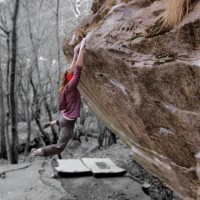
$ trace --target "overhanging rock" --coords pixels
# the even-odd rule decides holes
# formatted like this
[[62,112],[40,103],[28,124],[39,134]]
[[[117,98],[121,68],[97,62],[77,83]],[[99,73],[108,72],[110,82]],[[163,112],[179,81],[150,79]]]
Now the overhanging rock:
[[109,1],[95,1],[93,8],[93,15],[84,20],[82,24],[70,35],[66,39],[63,44],[64,53],[70,57],[70,52],[73,52],[73,48],[80,39],[75,34],[80,26],[83,34],[87,35],[87,43],[84,63],[85,67],[83,71],[79,87],[82,95],[87,101],[92,110],[103,120],[110,129],[121,137],[127,145],[132,148],[132,154],[135,160],[151,173],[158,177],[181,198],[187,198],[196,199],[198,188],[200,183],[196,173],[196,166],[197,164],[195,156],[200,150],[200,66],[200,16],[199,12],[200,6],[200,2],[196,0],[196,3],[192,10],[175,29],[162,28],[160,22],[165,7],[163,1],[154,1],[150,4],[142,0],[134,0],[129,3],[125,3],[118,5],[113,8]]

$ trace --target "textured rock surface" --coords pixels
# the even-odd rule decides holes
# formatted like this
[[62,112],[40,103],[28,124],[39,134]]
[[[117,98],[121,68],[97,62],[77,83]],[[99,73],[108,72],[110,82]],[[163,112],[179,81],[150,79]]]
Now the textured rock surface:
[[92,8],[94,13],[83,21],[72,34],[67,37],[63,44],[63,50],[70,58],[70,52],[73,52],[73,47],[79,40],[81,34],[87,34],[87,41],[85,65],[80,84],[80,91],[94,112],[117,134],[132,148],[132,152],[134,159],[146,169],[158,177],[164,182],[182,198],[187,198],[196,199],[198,187],[200,183],[195,170],[196,166],[196,161],[195,156],[200,150],[200,81],[200,34],[200,2],[198,1],[192,10],[176,28],[171,29],[161,28],[160,23],[160,19],[163,13],[164,5],[163,1],[154,1],[151,5],[145,0],[132,1],[126,4],[125,3],[114,6],[113,1],[99,0],[95,0]]

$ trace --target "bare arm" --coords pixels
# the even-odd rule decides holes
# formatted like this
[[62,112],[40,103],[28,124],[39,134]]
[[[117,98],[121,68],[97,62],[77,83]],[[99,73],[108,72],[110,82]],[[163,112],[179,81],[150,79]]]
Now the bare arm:
[[77,87],[78,84],[80,79],[82,67],[78,66],[75,68],[75,69],[73,77],[68,83],[66,88],[68,88],[70,90],[75,89],[73,88]]
[[68,86],[68,88],[73,89],[75,86],[76,88],[78,84],[80,79],[81,71],[83,64],[84,51],[85,45],[85,38],[83,38],[80,44],[80,49],[78,55],[77,61],[76,62],[76,66],[74,72],[73,78],[69,81]]
[[78,56],[80,48],[80,44],[78,44],[74,49],[74,54],[72,62],[69,68],[69,73],[73,73],[76,67],[76,63]]
[[77,55],[74,54],[72,62],[69,68],[69,73],[75,72],[74,71],[74,70],[76,66]]
[[78,66],[82,67],[83,65],[84,52],[85,44],[86,41],[85,40],[87,39],[83,38],[80,45],[80,49],[76,63],[76,66]]

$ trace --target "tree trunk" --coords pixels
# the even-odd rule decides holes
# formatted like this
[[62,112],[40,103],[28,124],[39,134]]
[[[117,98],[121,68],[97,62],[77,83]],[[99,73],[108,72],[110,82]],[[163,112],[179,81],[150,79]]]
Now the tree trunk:
[[8,110],[6,114],[5,126],[6,136],[6,141],[7,139],[6,144],[8,145],[6,145],[8,149],[6,150],[10,153],[8,155],[10,158],[11,150],[10,152],[11,147],[10,149],[11,144],[10,146],[9,128],[10,109],[10,91],[9,84],[10,68],[10,59],[11,61],[10,56],[10,35],[11,31],[6,27],[0,27],[3,32],[5,33],[6,37],[7,53],[7,61],[6,66],[7,70],[6,77],[6,98],[7,108]]
[[57,48],[58,48],[57,51],[58,67],[58,80],[57,85],[58,83],[58,90],[59,88],[60,82],[61,72],[60,57],[60,48],[59,33],[59,12],[60,0],[57,0],[57,4],[56,15],[56,32]]
[[36,116],[34,112],[33,115],[36,123],[37,124],[40,131],[42,135],[42,137],[46,145],[50,145],[51,143],[50,138],[47,132],[43,130],[39,119],[37,115]]
[[[30,108],[31,110],[30,103],[29,95],[30,93],[30,77],[32,72],[31,70],[27,70],[27,76],[26,81],[24,77],[25,84],[22,83],[22,76],[23,78],[22,71],[24,70],[18,70],[18,89],[19,87],[18,93],[20,97],[22,103],[22,107],[24,110],[23,112],[25,116],[24,117],[27,123],[27,136],[26,141],[25,152],[24,154],[25,158],[28,156],[30,144],[31,132],[31,113]],[[26,67],[22,65],[21,65],[20,67]]]
[[28,77],[27,82],[27,87],[25,91],[24,89],[25,99],[25,111],[26,115],[27,129],[27,137],[26,142],[25,153],[25,157],[28,156],[30,144],[31,132],[31,119],[30,104],[30,100],[28,94],[29,94],[30,86],[30,80]]
[[27,135],[26,144],[25,153],[25,157],[28,156],[29,150],[28,152],[30,144],[31,130],[31,122],[30,107],[30,101],[27,97],[25,101],[26,103],[26,110],[25,108],[26,112],[25,110],[26,114],[27,128]]
[[51,143],[50,138],[47,132],[45,132],[42,128],[40,121],[40,109],[38,97],[37,91],[33,82],[32,78],[30,78],[30,82],[33,89],[33,98],[32,111],[36,124],[37,124],[40,131],[43,137],[43,139],[46,145],[52,144]]
[[7,46],[7,57],[8,55],[7,62],[7,67],[6,82],[6,86],[7,92],[6,96],[7,102],[7,107],[8,111],[6,115],[6,132],[7,144],[9,155],[10,158],[11,156],[11,148],[9,132],[9,122],[11,109],[10,108],[10,92],[9,83],[10,67],[10,32],[11,31],[7,32],[6,36],[7,36],[6,42]]
[[12,21],[13,28],[12,31],[12,42],[11,61],[11,65],[10,84],[10,93],[11,111],[11,130],[12,136],[11,155],[11,164],[17,164],[18,162],[18,148],[17,150],[18,144],[18,137],[17,124],[16,113],[15,86],[15,82],[16,66],[17,48],[17,21],[19,6],[19,0],[16,0],[15,2],[15,6],[14,13]]
[[[44,102],[47,113],[48,113],[49,121],[53,121],[53,120],[50,107],[48,103],[47,102],[46,98],[45,97],[45,102]],[[55,144],[57,143],[57,139],[58,139],[57,133],[54,127],[52,125],[51,127],[52,132],[53,136],[53,139],[52,143]]]
[[98,139],[98,143],[99,147],[104,147],[106,148],[110,146],[115,143],[117,143],[117,139],[115,134],[108,129],[99,119],[98,122],[98,130],[99,134]]
[[[19,88],[18,91],[18,96],[21,103],[21,105],[22,106],[18,107],[18,120],[21,121],[26,121],[26,103],[27,103],[25,99],[24,98],[23,94],[21,90],[20,84],[19,83],[17,88]],[[20,74],[19,79],[22,77]]]
[[6,145],[5,127],[5,117],[4,100],[4,96],[3,81],[2,68],[1,70],[2,65],[1,60],[1,37],[0,40],[0,111],[1,109],[0,116],[0,145],[1,149],[0,150],[0,158],[7,159],[8,159]]
[[109,135],[108,146],[112,146],[110,145],[115,144],[117,143],[117,139],[115,134],[113,132],[109,131]]
[[98,119],[97,124],[98,122],[98,133],[99,131],[98,142],[99,148],[102,147],[103,147],[103,143],[105,135],[105,131],[106,131],[105,127],[102,122],[101,123]]

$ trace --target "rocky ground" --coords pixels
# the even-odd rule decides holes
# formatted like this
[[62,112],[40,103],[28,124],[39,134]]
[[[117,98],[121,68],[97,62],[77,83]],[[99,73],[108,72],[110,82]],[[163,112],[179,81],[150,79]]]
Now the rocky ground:
[[10,165],[5,161],[1,160],[0,172],[7,171],[4,177],[0,177],[0,200],[19,200],[23,199],[28,200],[37,199],[46,200],[50,199],[69,200],[80,200],[84,199],[93,200],[91,199],[100,200],[130,200],[134,199],[141,200],[149,199],[156,200],[179,200],[172,191],[163,186],[159,180],[148,173],[129,157],[129,149],[120,141],[108,148],[104,149],[96,149],[97,141],[95,138],[91,138],[86,142],[83,136],[81,145],[78,141],[71,141],[68,148],[62,154],[63,158],[79,158],[86,157],[109,158],[118,166],[126,169],[128,173],[141,180],[150,184],[151,186],[148,191],[148,197],[142,190],[140,184],[126,177],[104,178],[98,179],[91,176],[89,177],[63,178],[54,179],[50,178],[52,171],[50,163],[50,158],[46,159],[38,158],[32,163],[27,162],[23,163],[23,157],[21,155],[20,164],[16,165]]

